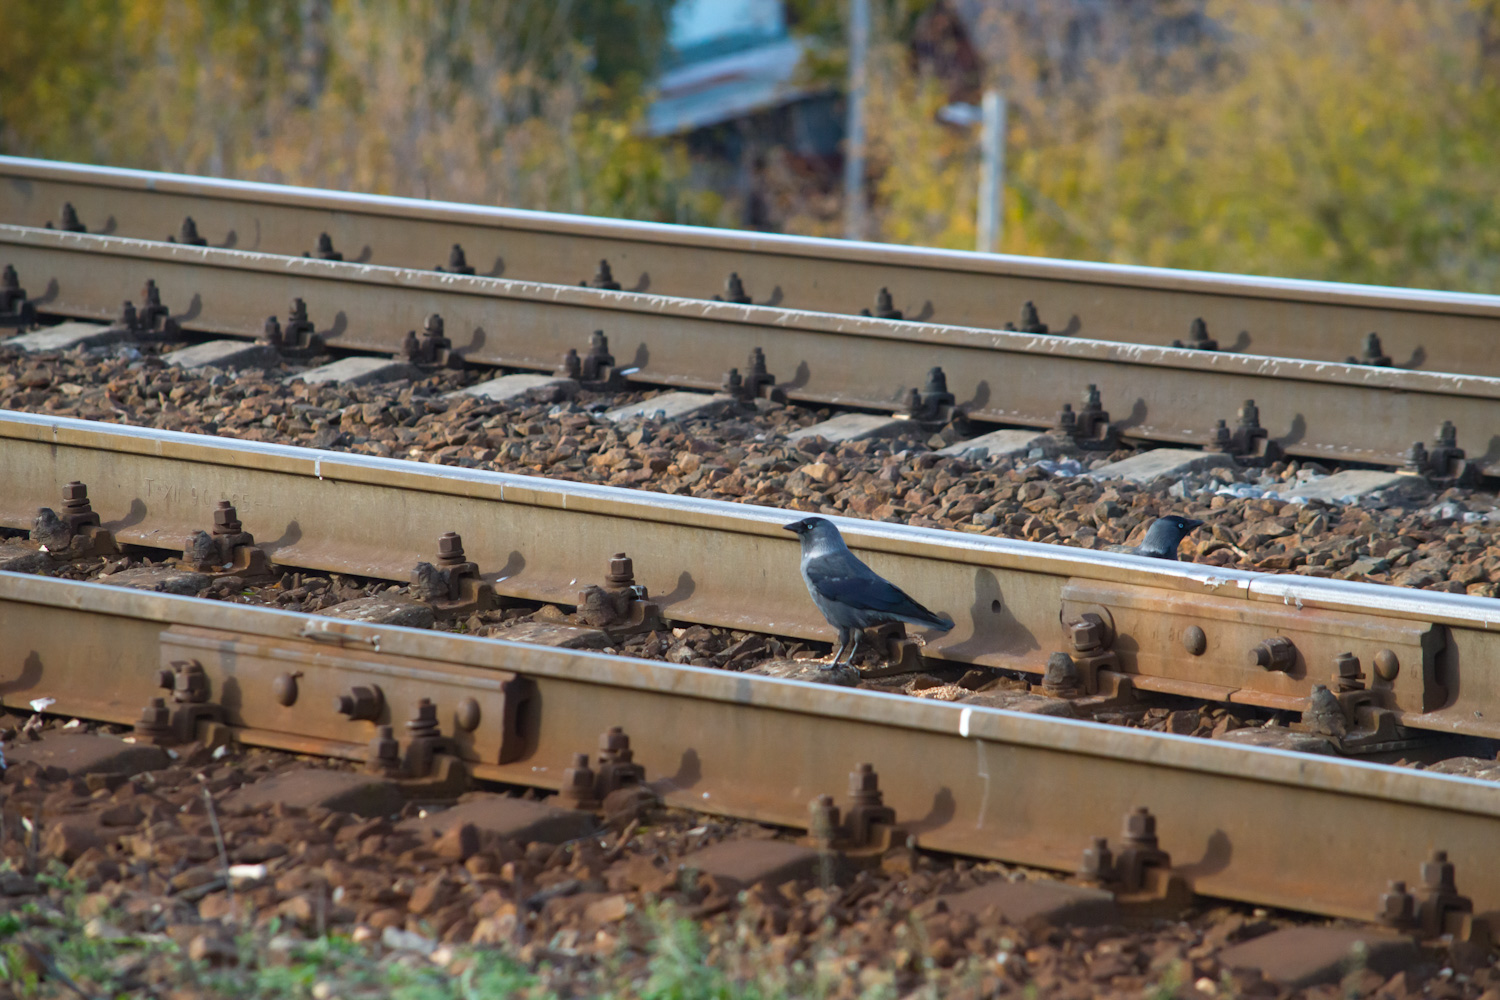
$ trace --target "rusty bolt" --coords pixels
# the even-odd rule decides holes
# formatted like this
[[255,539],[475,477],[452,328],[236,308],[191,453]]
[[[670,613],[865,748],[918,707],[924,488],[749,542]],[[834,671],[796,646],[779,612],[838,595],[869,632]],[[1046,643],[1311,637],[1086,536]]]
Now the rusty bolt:
[[849,790],[852,801],[855,806],[865,805],[878,806],[882,804],[882,794],[879,788],[878,777],[871,763],[859,763],[855,770],[849,774]]
[[455,243],[451,247],[446,270],[452,273],[471,275],[475,273],[473,268],[468,264],[464,250],[460,244]]
[[187,245],[202,246],[206,245],[206,241],[199,234],[195,221],[191,216],[187,216],[182,223],[177,237],[168,239]]
[[565,769],[563,786],[560,790],[560,796],[574,808],[587,808],[596,804],[595,793],[596,774],[589,766],[589,759],[587,753],[574,753],[569,767]]
[[278,703],[288,707],[294,704],[299,696],[297,678],[301,676],[301,672],[287,672],[279,675],[273,680],[272,687],[273,695]]
[[1077,651],[1086,653],[1101,649],[1107,645],[1109,638],[1109,629],[1101,617],[1093,613],[1086,613],[1077,621],[1069,622],[1067,626],[1072,644]]
[[242,531],[242,523],[237,516],[237,510],[233,504],[228,501],[222,500],[217,502],[213,515],[214,525],[214,535],[219,536],[237,534]]
[[726,282],[725,301],[737,304],[751,304],[751,299],[747,294],[739,275],[735,272],[731,272]]
[[1405,882],[1401,880],[1391,880],[1388,884],[1388,891],[1381,895],[1377,919],[1381,923],[1394,928],[1405,928],[1415,924],[1415,898],[1408,890]]
[[178,702],[199,703],[207,702],[209,695],[209,680],[201,664],[195,660],[173,662],[172,667],[177,671],[174,686],[174,697]]
[[1454,863],[1448,860],[1447,852],[1443,850],[1435,850],[1432,854],[1431,859],[1421,865],[1421,875],[1424,887],[1430,891],[1457,893]]
[[69,202],[62,205],[59,229],[64,231],[82,233],[87,232],[86,228],[81,222],[73,205]]
[[601,259],[595,275],[589,281],[585,282],[585,286],[607,290],[620,290],[621,286],[614,278],[609,264],[606,259]]
[[399,746],[394,736],[393,727],[384,725],[377,728],[376,735],[369,744],[369,759],[371,763],[380,763],[388,765],[396,765],[399,761],[400,755]]
[[439,731],[436,705],[429,698],[422,698],[418,702],[413,716],[407,721],[406,726],[412,738],[417,739],[437,736]]
[[1049,657],[1042,683],[1044,691],[1055,696],[1065,696],[1081,693],[1081,680],[1074,660],[1065,652],[1055,652]]
[[1295,665],[1296,653],[1295,646],[1290,639],[1282,636],[1273,636],[1258,644],[1249,651],[1249,662],[1251,666],[1257,666],[1267,670],[1287,672]]
[[379,717],[383,706],[383,694],[379,687],[367,686],[354,686],[345,694],[337,696],[335,700],[335,711],[354,720],[374,720]]
[[89,502],[86,485],[78,481],[71,481],[64,486],[62,493],[65,507],[70,510],[78,509],[89,506]]
[[438,313],[428,314],[424,322],[424,335],[435,338],[444,336],[445,325],[441,316]]
[[830,795],[824,794],[818,796],[809,803],[809,836],[820,848],[829,849],[838,838],[840,821],[839,810]]
[[1206,650],[1206,634],[1201,627],[1194,625],[1184,630],[1182,641],[1185,650],[1194,656],[1201,656]]
[[1109,881],[1113,875],[1113,856],[1106,837],[1093,837],[1090,847],[1085,849],[1079,873],[1087,878],[1103,881]]
[[633,560],[629,558],[627,554],[622,552],[614,555],[610,561],[610,568],[607,582],[612,589],[626,589],[634,586],[635,580],[633,573]]
[[156,671],[154,676],[156,687],[167,689],[172,689],[175,684],[175,676],[173,671],[169,669],[164,668]]
[[599,742],[600,761],[613,761],[629,762],[633,757],[629,737],[623,731],[622,727],[616,726],[610,728],[601,735]]
[[1399,671],[1399,661],[1395,652],[1389,649],[1383,649],[1376,653],[1374,660],[1374,671],[1379,678],[1387,682],[1394,681]]
[[438,559],[440,565],[449,566],[460,565],[467,561],[463,547],[461,537],[458,533],[449,531],[442,534],[438,540]]
[[171,713],[164,698],[154,697],[149,702],[135,725],[136,731],[148,734],[169,731]]
[[481,709],[477,700],[472,697],[463,697],[455,708],[455,721],[458,727],[466,731],[472,732],[478,728],[481,718]]
[[1338,654],[1335,658],[1335,664],[1332,678],[1334,682],[1333,689],[1340,693],[1361,690],[1365,686],[1363,682],[1365,676],[1360,667],[1360,661],[1351,651]]
[[1156,831],[1156,819],[1147,807],[1140,807],[1126,816],[1123,835],[1127,842],[1133,846],[1155,849],[1159,846]]

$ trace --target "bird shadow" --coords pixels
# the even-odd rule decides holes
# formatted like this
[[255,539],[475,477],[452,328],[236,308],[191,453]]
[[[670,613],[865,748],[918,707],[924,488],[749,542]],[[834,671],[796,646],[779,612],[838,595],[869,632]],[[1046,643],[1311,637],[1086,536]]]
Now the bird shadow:
[[230,229],[227,233],[224,242],[216,245],[218,248],[233,249],[238,246],[238,235],[236,229]]
[[146,519],[148,512],[147,505],[140,497],[132,499],[129,512],[123,519],[106,522],[101,526],[113,533],[118,534],[121,530],[132,527],[141,523]]
[[1110,422],[1115,426],[1121,429],[1137,427],[1145,423],[1149,416],[1149,412],[1146,402],[1143,398],[1138,397],[1133,404],[1130,412],[1127,416]]
[[651,283],[649,272],[642,272],[641,276],[635,286],[624,290],[636,293],[643,293],[649,290]]
[[659,795],[665,794],[676,790],[685,790],[693,788],[702,779],[702,770],[701,761],[695,749],[687,748],[682,752],[678,768],[675,774],[662,777],[648,783],[649,787]]
[[14,679],[0,682],[0,696],[14,692],[33,690],[42,679],[44,672],[44,668],[40,655],[33,649],[23,661],[21,673]]
[[326,341],[339,338],[345,333],[348,327],[348,318],[345,311],[341,310],[336,313],[332,326],[326,330],[317,331],[317,335]]
[[780,284],[774,286],[770,297],[761,305],[772,307],[780,306],[784,298],[784,294]]
[[373,258],[373,251],[371,245],[365,245],[357,256],[349,259],[349,262],[356,263],[367,263]]
[[1427,361],[1427,353],[1422,346],[1417,346],[1407,361],[1394,364],[1393,367],[1405,369],[1414,369],[1419,368]]
[[973,396],[959,405],[958,409],[966,413],[984,409],[989,403],[991,396],[991,390],[987,380],[981,380],[976,386]]
[[927,831],[939,829],[950,823],[956,815],[956,799],[950,788],[942,785],[934,794],[932,804],[927,814],[913,821],[903,821],[902,826],[910,833],[914,835]]
[[1286,434],[1275,439],[1280,444],[1284,446],[1300,443],[1306,437],[1306,418],[1299,413],[1293,416],[1289,430]]
[[190,322],[196,319],[202,312],[203,307],[201,294],[194,292],[187,311],[172,317],[175,321],[182,322]]
[[1226,346],[1221,346],[1221,351],[1225,352],[1242,353],[1247,350],[1251,342],[1251,336],[1248,330],[1241,330],[1234,341],[1234,342]]
[[931,300],[927,300],[916,314],[905,318],[911,321],[916,322],[925,322],[931,319],[935,313],[935,308]]
[[676,585],[672,591],[654,598],[655,602],[664,609],[688,599],[695,593],[696,584],[691,574],[687,571],[683,571],[679,576]]
[[524,571],[527,564],[525,557],[520,551],[514,550],[509,553],[507,561],[499,570],[491,573],[483,574],[484,578],[492,582],[497,590],[501,590],[501,584],[517,576]]
[[1020,622],[1006,605],[998,577],[992,570],[977,569],[974,580],[974,599],[969,610],[970,635],[961,642],[941,645],[942,652],[970,659],[987,654],[998,654],[1006,656],[1019,656],[1040,649],[1035,635]]
[[283,534],[277,539],[265,542],[259,543],[259,547],[266,551],[269,555],[273,555],[282,549],[296,545],[302,539],[302,532],[299,522],[295,519],[288,522]]
[[57,279],[53,278],[48,280],[46,291],[40,296],[30,298],[31,303],[38,306],[48,304],[56,300],[60,294],[60,286]]
[[799,363],[793,378],[785,382],[780,383],[780,387],[785,390],[797,390],[807,385],[810,380],[810,368],[804,360]]
[[487,335],[483,327],[475,327],[471,333],[469,343],[463,346],[455,348],[455,352],[462,356],[481,350],[487,342]]
[[1477,460],[1481,465],[1488,466],[1495,464],[1500,458],[1500,435],[1495,435],[1491,437],[1488,447],[1482,456]]
[[1060,330],[1056,331],[1056,335],[1067,336],[1075,336],[1081,332],[1083,328],[1081,319],[1077,314],[1073,314],[1070,318],[1066,326]]
[[1210,835],[1201,859],[1188,863],[1176,865],[1176,871],[1190,882],[1194,880],[1219,873],[1227,868],[1233,856],[1233,848],[1228,836],[1223,830],[1216,830]]

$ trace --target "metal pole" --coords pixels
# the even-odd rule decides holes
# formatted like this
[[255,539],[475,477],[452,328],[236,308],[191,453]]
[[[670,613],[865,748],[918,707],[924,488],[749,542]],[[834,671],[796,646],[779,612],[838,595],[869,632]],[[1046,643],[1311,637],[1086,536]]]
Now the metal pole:
[[870,31],[870,13],[869,0],[851,0],[849,31],[849,76],[845,156],[845,238],[855,240],[865,239],[866,233],[865,192],[864,178],[865,162],[865,105],[868,82],[867,61]]
[[1005,156],[1006,101],[998,90],[990,89],[983,94],[981,120],[981,170],[979,184],[977,218],[977,251],[989,253],[995,252],[1000,242],[1002,233]]

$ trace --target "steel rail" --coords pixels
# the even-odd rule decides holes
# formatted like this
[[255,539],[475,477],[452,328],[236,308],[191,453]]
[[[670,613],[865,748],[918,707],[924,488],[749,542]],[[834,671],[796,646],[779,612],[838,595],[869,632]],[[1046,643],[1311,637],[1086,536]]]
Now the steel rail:
[[322,231],[352,260],[430,269],[446,261],[452,243],[461,243],[481,274],[572,285],[592,275],[600,259],[608,259],[623,288],[660,295],[705,299],[723,290],[727,274],[736,271],[759,304],[850,314],[871,305],[877,289],[887,287],[908,318],[992,329],[1016,319],[1022,302],[1032,299],[1054,331],[1104,340],[1163,346],[1187,337],[1190,320],[1202,316],[1223,347],[1240,352],[1335,362],[1360,354],[1365,333],[1378,331],[1388,354],[1402,367],[1500,376],[1500,353],[1494,350],[1500,299],[1494,296],[1318,282],[972,253],[621,221],[431,201],[344,193],[0,156],[0,221],[41,227],[68,201],[92,231],[162,241],[189,215],[212,245],[293,255],[310,252]]
[[891,321],[407,270],[0,225],[0,255],[46,289],[45,310],[64,315],[111,320],[149,277],[187,328],[242,337],[259,335],[268,314],[283,312],[293,297],[302,297],[326,341],[340,348],[393,353],[429,313],[440,313],[459,354],[478,363],[553,370],[567,350],[585,348],[591,330],[604,329],[619,363],[637,381],[713,390],[758,346],[791,399],[884,410],[899,409],[910,390],[921,387],[931,366],[943,367],[950,387],[973,419],[1049,427],[1064,404],[1080,400],[1085,385],[1096,384],[1123,435],[1184,444],[1208,444],[1217,419],[1231,420],[1241,400],[1254,399],[1271,436],[1294,455],[1400,466],[1411,443],[1428,440],[1444,420],[1457,425],[1459,443],[1482,471],[1500,472],[1500,440],[1489,437],[1500,416],[1500,379],[1255,357]]
[[[407,580],[419,559],[432,560],[439,532],[458,531],[467,555],[502,595],[574,605],[583,586],[604,580],[611,554],[624,550],[635,558],[635,576],[672,619],[827,641],[830,631],[808,598],[799,576],[797,539],[781,529],[793,515],[768,508],[459,468],[0,411],[0,526],[28,529],[39,506],[55,506],[65,482],[86,482],[94,509],[120,542],[178,551],[189,533],[211,526],[214,503],[229,499],[263,550],[280,565],[398,580]],[[1142,689],[1298,711],[1316,683],[1329,683],[1339,654],[1352,651],[1366,667],[1372,701],[1409,728],[1500,738],[1500,674],[1488,667],[1500,658],[1500,601],[1296,576],[1237,571],[968,534],[834,517],[854,550],[879,572],[956,620],[956,628],[926,645],[926,655],[955,662],[1040,673],[1053,652],[1075,650],[1070,625],[1097,614],[1115,660],[1099,668]],[[1277,635],[1292,643],[1283,670],[1259,666],[1255,650]]]
[[[1490,862],[1500,831],[1500,800],[1491,784],[1469,779],[890,695],[434,632],[343,622],[282,611],[0,572],[0,699],[10,706],[52,697],[51,712],[129,724],[159,689],[154,675],[174,660],[197,659],[208,678],[208,694],[243,743],[360,760],[377,724],[400,723],[423,697],[435,701],[444,733],[479,778],[558,789],[572,752],[590,749],[604,728],[622,726],[652,786],[672,805],[804,829],[813,796],[840,792],[857,762],[873,763],[887,803],[922,847],[1074,871],[1091,836],[1115,834],[1125,813],[1145,805],[1158,817],[1158,832],[1180,875],[1200,894],[1370,920],[1389,879],[1411,877],[1434,849],[1446,850],[1478,915],[1500,911],[1500,868]],[[379,719],[359,722],[334,713],[331,703],[353,685],[380,686],[387,710]],[[294,699],[287,705],[277,678],[295,672]],[[475,728],[457,725],[459,700],[473,699],[467,713]],[[525,704],[506,705],[525,686]]]

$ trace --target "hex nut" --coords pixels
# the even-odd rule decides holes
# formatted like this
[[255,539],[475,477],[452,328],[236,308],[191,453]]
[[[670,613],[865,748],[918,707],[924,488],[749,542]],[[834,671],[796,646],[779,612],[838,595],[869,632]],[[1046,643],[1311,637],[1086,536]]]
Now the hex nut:
[[1289,671],[1296,663],[1296,648],[1290,639],[1282,636],[1272,636],[1249,649],[1249,664],[1273,671]]

